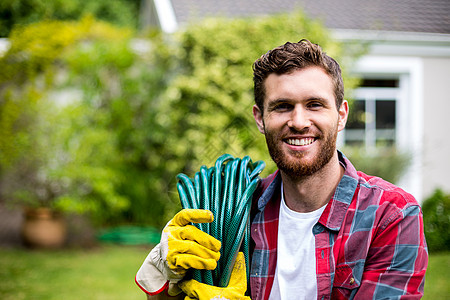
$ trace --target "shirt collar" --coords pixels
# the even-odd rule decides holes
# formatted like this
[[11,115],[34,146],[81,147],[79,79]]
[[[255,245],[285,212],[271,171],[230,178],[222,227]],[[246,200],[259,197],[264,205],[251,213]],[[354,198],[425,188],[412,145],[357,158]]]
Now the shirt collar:
[[318,221],[320,223],[329,229],[339,231],[344,217],[351,202],[358,184],[358,175],[356,170],[349,160],[345,156],[342,152],[338,151],[339,163],[345,168],[344,174],[338,185],[332,198],[327,205],[324,212]]
[[275,192],[275,191],[279,191],[281,184],[281,175],[278,169],[273,177],[272,181],[259,199],[258,202],[258,208],[261,212],[270,200]]
[[[338,150],[339,163],[345,170],[344,174],[336,189],[336,190],[332,198],[327,205],[324,212],[318,221],[331,230],[339,230],[341,226],[342,221],[351,202],[358,183],[358,175],[356,170],[349,160],[347,159],[343,153]],[[271,182],[258,201],[258,209],[263,210],[266,205],[270,200],[275,192],[280,190],[281,182],[281,175],[279,171],[277,171]]]

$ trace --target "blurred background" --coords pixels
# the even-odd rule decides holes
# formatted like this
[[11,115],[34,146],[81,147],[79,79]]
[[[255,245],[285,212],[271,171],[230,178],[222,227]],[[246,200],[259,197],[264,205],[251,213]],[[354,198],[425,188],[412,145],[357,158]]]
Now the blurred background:
[[450,285],[445,272],[450,266],[450,182],[447,170],[450,166],[450,117],[450,2],[446,0],[400,0],[396,1],[318,0],[227,1],[199,0],[3,0],[0,4],[0,299],[144,299],[144,295],[134,284],[134,275],[153,244],[158,243],[160,230],[180,207],[176,186],[176,175],[181,172],[191,176],[203,165],[211,166],[222,153],[266,161],[265,176],[276,169],[266,151],[264,138],[256,129],[251,112],[253,101],[252,62],[265,52],[288,41],[295,42],[305,37],[320,46],[341,65],[351,111],[347,127],[338,137],[339,147],[361,171],[387,179],[413,194],[422,205],[428,246],[431,255],[425,290],[425,299],[450,299]]

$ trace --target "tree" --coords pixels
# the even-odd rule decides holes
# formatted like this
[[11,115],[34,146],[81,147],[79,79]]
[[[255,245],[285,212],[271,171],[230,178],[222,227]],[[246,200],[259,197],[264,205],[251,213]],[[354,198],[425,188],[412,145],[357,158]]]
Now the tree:
[[[1,165],[0,174],[1,195],[3,199],[34,206],[44,206],[79,212],[88,212],[100,222],[104,222],[129,206],[129,199],[119,192],[122,177],[123,161],[119,152],[116,133],[109,127],[110,113],[108,109],[113,100],[108,98],[103,105],[89,87],[86,81],[77,82],[73,78],[86,62],[83,55],[92,50],[107,63],[102,70],[114,75],[124,69],[131,69],[133,63],[138,63],[129,42],[132,35],[131,31],[115,28],[107,24],[94,21],[91,17],[78,22],[46,21],[15,29],[11,35],[11,49],[0,60],[0,65],[3,71],[0,80],[0,123],[2,127],[0,154]],[[114,57],[106,56],[100,49],[109,47]]]
[[0,2],[0,37],[7,37],[14,26],[21,25],[26,25],[46,20],[78,20],[87,15],[91,15],[100,20],[106,21],[119,26],[127,26],[137,28],[137,17],[139,14],[139,0],[98,0],[94,1],[72,0],[4,0]]
[[[11,34],[11,49],[0,61],[0,69],[5,70],[0,76],[0,162],[0,190],[3,198],[32,198],[38,195],[45,196],[57,207],[78,212],[89,212],[99,224],[114,224],[129,222],[161,226],[180,206],[175,186],[177,173],[183,172],[192,177],[202,164],[211,165],[223,152],[239,157],[250,155],[253,160],[265,160],[269,165],[266,172],[272,171],[274,167],[267,153],[264,139],[257,130],[252,116],[253,88],[251,66],[254,60],[269,49],[289,41],[295,42],[305,37],[319,44],[332,56],[347,63],[342,45],[332,40],[323,26],[306,18],[301,12],[261,18],[237,19],[208,19],[198,24],[192,24],[170,37],[154,32],[139,42],[146,45],[144,51],[135,44],[136,33],[87,18],[79,22],[59,21],[46,21],[28,26],[17,27]],[[36,189],[38,185],[47,193],[40,194]],[[40,180],[37,185],[32,180]]]
[[[201,164],[211,164],[221,154],[226,152],[238,156],[249,154],[256,159],[264,159],[267,163],[271,161],[267,153],[264,139],[257,130],[252,116],[253,94],[252,63],[265,52],[288,41],[295,42],[305,38],[321,45],[326,52],[340,61],[346,61],[342,45],[332,39],[329,33],[319,22],[313,21],[300,12],[265,17],[242,19],[208,19],[198,24],[191,25],[177,35],[174,52],[178,63],[175,77],[166,94],[166,109],[173,123],[174,140],[168,140],[178,151],[178,156],[183,157],[185,162],[185,171],[191,173],[199,168]],[[346,72],[348,66],[342,65],[348,89],[356,83],[350,79]],[[268,166],[268,171],[273,171],[274,164]]]

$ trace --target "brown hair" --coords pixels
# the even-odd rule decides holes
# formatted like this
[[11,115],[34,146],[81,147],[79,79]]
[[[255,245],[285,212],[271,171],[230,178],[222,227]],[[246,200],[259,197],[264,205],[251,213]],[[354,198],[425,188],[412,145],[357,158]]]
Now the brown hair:
[[282,74],[289,73],[299,69],[314,66],[320,67],[332,78],[337,109],[339,108],[343,101],[344,93],[344,87],[341,72],[339,65],[335,60],[324,53],[319,45],[312,43],[306,39],[302,39],[297,43],[292,43],[288,42],[281,46],[275,48],[269,51],[254,62],[253,67],[254,92],[255,102],[261,111],[264,112],[264,98],[265,96],[264,81],[271,73]]

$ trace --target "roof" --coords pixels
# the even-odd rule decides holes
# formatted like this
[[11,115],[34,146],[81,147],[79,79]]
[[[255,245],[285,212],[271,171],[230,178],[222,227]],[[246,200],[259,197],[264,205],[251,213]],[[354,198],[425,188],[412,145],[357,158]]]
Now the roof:
[[177,23],[182,24],[193,22],[206,17],[218,16],[234,18],[266,15],[287,12],[297,9],[302,9],[308,17],[322,20],[326,27],[331,29],[374,30],[402,32],[431,33],[450,34],[450,0],[444,0],[252,0],[171,0]]

